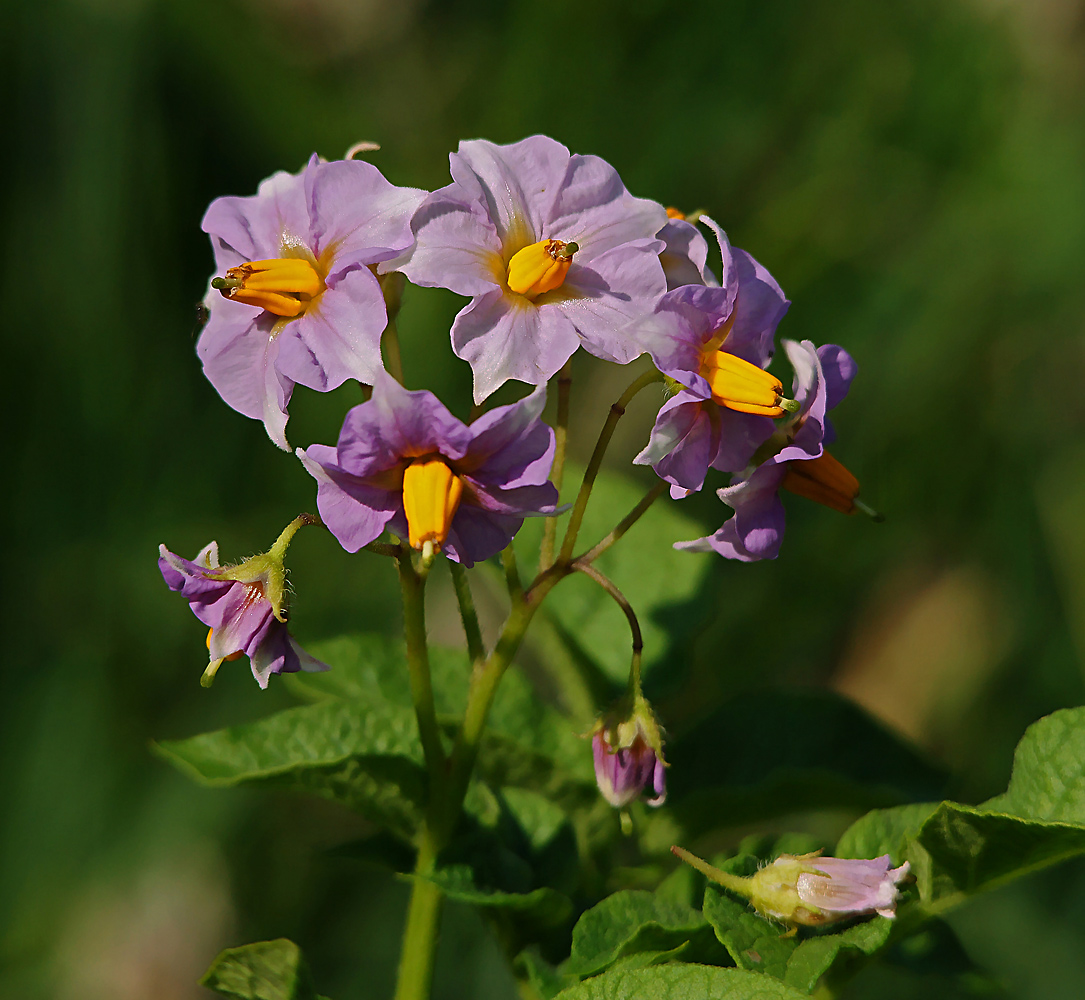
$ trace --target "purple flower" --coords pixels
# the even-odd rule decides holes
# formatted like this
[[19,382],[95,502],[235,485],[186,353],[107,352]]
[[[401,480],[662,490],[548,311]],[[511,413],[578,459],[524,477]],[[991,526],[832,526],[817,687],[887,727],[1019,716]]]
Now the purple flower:
[[652,748],[644,735],[638,731],[629,746],[614,746],[610,740],[606,727],[599,725],[591,738],[596,779],[601,794],[614,808],[625,808],[650,785],[655,796],[646,801],[649,806],[660,806],[666,799],[665,764]]
[[909,862],[892,869],[889,854],[872,860],[817,857],[807,862],[814,871],[805,871],[797,877],[796,886],[799,898],[806,907],[817,912],[840,917],[874,912],[889,919],[894,917],[899,884],[909,872]]
[[777,429],[763,447],[765,458],[750,472],[716,494],[736,512],[715,534],[689,542],[676,543],[675,548],[702,551],[713,550],[726,557],[746,561],[777,557],[785,525],[783,505],[778,495],[781,487],[849,514],[855,510],[859,482],[823,448],[835,438],[826,413],[845,397],[857,367],[848,353],[834,344],[815,349],[811,342],[783,341],[784,346],[795,372],[793,393],[801,405],[794,417]]
[[693,284],[718,286],[718,282],[707,265],[708,244],[698,227],[685,220],[685,216],[673,209],[667,209],[668,221],[656,236],[666,245],[659,258],[667,281],[668,292],[683,285]]
[[509,378],[540,386],[546,382],[581,345],[597,357],[625,365],[643,350],[624,330],[629,321],[651,310],[667,285],[658,256],[665,246],[655,236],[667,221],[663,207],[631,196],[612,167],[596,156],[573,155],[554,139],[538,135],[504,147],[482,140],[463,141],[450,159],[453,183],[431,194],[416,213],[412,224],[418,242],[409,255],[394,263],[416,284],[448,288],[473,300],[457,316],[451,331],[455,354],[471,363],[476,403],[482,401]]
[[297,520],[283,534],[272,550],[236,566],[219,567],[217,542],[212,541],[191,561],[181,558],[161,544],[159,567],[168,586],[185,597],[197,618],[209,627],[207,642],[210,658],[202,683],[208,687],[223,661],[232,661],[244,654],[249,657],[253,674],[261,688],[266,688],[270,675],[301,670],[321,671],[329,668],[305,652],[290,635],[285,624],[283,554],[290,537],[300,524]]
[[386,306],[373,267],[404,252],[413,242],[409,219],[427,192],[392,186],[371,163],[354,160],[323,162],[315,154],[299,174],[276,173],[262,182],[255,197],[220,197],[210,205],[201,226],[212,238],[218,273],[205,301],[211,317],[196,346],[206,375],[231,408],[263,422],[271,440],[286,450],[287,406],[296,383],[325,392],[352,378],[370,384],[381,369],[380,338],[386,324]]
[[444,548],[451,558],[467,566],[496,554],[508,544],[526,516],[552,514],[559,495],[547,478],[553,459],[554,433],[539,418],[546,399],[543,387],[517,403],[492,409],[469,426],[456,419],[430,391],[408,391],[384,374],[375,380],[372,398],[347,413],[336,448],[316,444],[297,453],[318,484],[318,507],[323,521],[349,553],[377,539],[385,528],[408,540],[412,547],[431,552]]
[[[659,476],[672,484],[671,495],[677,498],[702,488],[709,467],[734,473],[745,467],[759,446],[773,434],[772,417],[782,416],[791,402],[782,398],[782,384],[764,369],[773,356],[775,330],[789,304],[773,277],[745,252],[731,247],[725,234],[708,216],[701,216],[717,235],[723,259],[723,284],[717,288],[703,283],[685,283],[664,295],[653,312],[631,327],[650,353],[657,367],[681,389],[661,408],[647,446],[634,460],[635,464],[651,464]],[[691,261],[688,278],[698,273],[699,252]]]

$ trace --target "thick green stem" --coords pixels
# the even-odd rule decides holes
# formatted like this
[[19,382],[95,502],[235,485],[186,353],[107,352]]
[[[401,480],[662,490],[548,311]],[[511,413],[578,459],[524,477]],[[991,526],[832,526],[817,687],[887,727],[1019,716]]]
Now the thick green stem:
[[[555,453],[550,478],[560,496],[564,472],[568,430],[571,383],[571,357],[559,372],[558,379],[558,396],[555,426]],[[539,565],[540,571],[546,571],[553,563],[554,550],[556,539],[556,518],[548,518],[544,525]]]
[[611,407],[584,475],[580,489],[572,511],[558,560],[558,564],[566,564],[570,561],[589,498],[604,457],[618,422],[624,414],[629,403],[641,389],[652,383],[662,381],[664,376],[654,369],[638,377]]
[[479,622],[465,568],[459,563],[448,560],[449,567],[463,625],[470,659],[473,663],[481,660],[485,653]]
[[513,602],[521,601],[523,594],[523,590],[513,543],[511,541],[502,553],[502,561],[505,574],[507,587],[510,598]]
[[667,482],[660,479],[647,493],[621,522],[607,535],[589,550],[574,560],[579,564],[591,564],[601,554],[615,544],[650,507],[654,502],[669,487]]
[[430,1000],[434,965],[443,900],[443,892],[425,877],[432,872],[438,849],[427,830],[420,844],[404,933],[398,972],[395,1000]]
[[390,319],[382,337],[381,347],[386,370],[402,385],[404,381],[404,376],[401,351],[399,342],[397,325],[394,319]]
[[399,557],[398,563],[403,602],[408,667],[411,692],[416,714],[423,751],[431,781],[430,798],[438,796],[446,778],[446,763],[434,703],[428,656],[424,604],[425,577],[417,574],[408,551]]

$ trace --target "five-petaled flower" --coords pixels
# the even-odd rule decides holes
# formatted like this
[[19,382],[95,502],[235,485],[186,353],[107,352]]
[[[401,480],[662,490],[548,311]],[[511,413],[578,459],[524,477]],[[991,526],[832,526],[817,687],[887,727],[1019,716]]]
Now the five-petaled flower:
[[783,398],[781,381],[764,370],[774,354],[774,333],[789,304],[773,277],[744,251],[732,247],[723,232],[709,217],[701,217],[716,233],[723,260],[722,283],[719,287],[696,283],[683,284],[664,295],[654,310],[631,327],[658,367],[680,390],[661,407],[647,447],[633,461],[653,466],[657,474],[671,484],[671,495],[677,498],[702,488],[709,467],[733,473],[745,468],[758,447],[773,434],[773,421],[794,404]]
[[580,345],[602,359],[625,365],[644,350],[625,330],[629,322],[650,311],[667,287],[659,256],[665,244],[655,236],[667,222],[666,212],[658,203],[630,196],[613,167],[596,156],[574,155],[553,139],[538,135],[504,147],[482,140],[463,141],[450,159],[453,183],[429,195],[412,220],[418,242],[406,257],[394,262],[415,284],[448,288],[473,300],[456,316],[451,332],[454,351],[473,367],[475,402],[481,402],[509,378],[540,386],[555,374]]
[[386,305],[373,267],[404,252],[413,242],[409,219],[427,192],[391,185],[371,163],[353,160],[324,162],[314,155],[300,174],[276,173],[261,183],[257,196],[216,198],[205,215],[201,226],[212,238],[217,270],[206,300],[211,317],[196,346],[206,375],[227,404],[245,415],[262,420],[272,441],[286,450],[287,408],[295,383],[320,391],[332,390],[351,378],[370,384],[382,368],[379,340],[386,325]]
[[453,559],[467,566],[494,555],[506,546],[527,516],[554,514],[558,495],[548,478],[554,451],[554,432],[539,419],[546,398],[543,387],[513,405],[495,408],[468,425],[455,418],[431,392],[406,390],[386,374],[375,381],[372,398],[348,411],[336,448],[320,445],[298,450],[298,456],[318,482],[318,507],[322,520],[350,553],[377,539],[386,528],[428,555],[442,549]]
[[848,514],[858,509],[859,484],[853,475],[824,449],[835,437],[826,413],[845,397],[857,367],[848,353],[834,344],[815,349],[810,341],[800,343],[786,340],[782,343],[795,371],[793,395],[801,404],[798,412],[775,431],[754,457],[755,463],[764,452],[764,458],[751,471],[738,477],[734,484],[716,491],[719,498],[736,512],[715,534],[689,542],[677,542],[675,548],[699,551],[715,551],[728,558],[749,561],[777,557],[785,525],[784,508],[778,492],[784,488]]
[[185,597],[197,618],[209,627],[207,642],[210,659],[201,683],[208,687],[222,663],[245,655],[249,657],[253,674],[261,688],[266,688],[271,674],[327,670],[327,666],[306,653],[289,634],[286,624],[284,554],[291,537],[302,524],[315,523],[315,519],[302,515],[284,530],[271,550],[233,566],[221,567],[219,563],[217,542],[213,541],[203,548],[193,561],[187,560],[160,546],[159,568],[168,586]]

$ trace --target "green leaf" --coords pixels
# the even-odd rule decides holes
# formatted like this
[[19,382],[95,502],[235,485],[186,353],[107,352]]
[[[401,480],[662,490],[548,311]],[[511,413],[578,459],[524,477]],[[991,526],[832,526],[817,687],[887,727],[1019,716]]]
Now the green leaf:
[[316,994],[308,967],[297,945],[287,939],[277,939],[225,950],[216,959],[200,982],[204,986],[234,1000],[321,1000]]
[[413,711],[381,701],[364,707],[353,702],[329,701],[281,712],[254,723],[229,728],[183,740],[160,742],[155,751],[203,784],[214,786],[260,785],[309,792],[341,802],[407,837],[420,822],[425,782]]
[[512,892],[477,885],[472,867],[468,865],[448,865],[439,869],[425,879],[441,888],[448,898],[486,909],[506,911],[526,916],[537,926],[555,926],[568,920],[573,910],[572,902],[564,895],[551,888],[543,887],[522,893]]
[[674,963],[642,969],[615,969],[559,993],[559,1000],[677,1000],[801,1000],[803,994],[769,977],[742,970],[683,963]]
[[730,700],[692,729],[668,742],[669,780],[668,809],[654,817],[645,842],[653,848],[664,849],[681,837],[688,839],[718,827],[759,821],[776,815],[811,808],[873,806],[938,795],[944,783],[943,775],[905,742],[851,702],[827,691],[753,693]]
[[924,823],[938,807],[938,803],[915,803],[887,809],[873,810],[852,824],[842,836],[835,850],[835,856],[846,858],[874,858],[888,853],[897,865],[906,858],[908,842],[917,835]]
[[[836,961],[849,953],[872,954],[888,941],[892,920],[878,917],[838,929],[804,930],[789,936],[782,925],[762,918],[743,901],[735,898],[713,883],[705,891],[703,914],[738,967],[766,974],[804,992],[811,992],[821,977]],[[747,874],[757,869],[757,859],[746,854],[729,860],[721,867],[735,874]]]
[[573,930],[571,955],[564,967],[565,971],[581,976],[591,975],[605,969],[622,957],[644,952],[665,952],[694,941],[701,946],[712,934],[702,914],[693,908],[646,891],[636,890],[623,890],[613,894],[582,914]]
[[[714,559],[710,554],[675,551],[672,543],[705,535],[704,526],[693,520],[672,501],[659,498],[620,542],[603,554],[594,564],[621,589],[637,612],[643,632],[645,675],[672,655],[675,640],[690,633],[707,610],[707,604],[696,599]],[[630,637],[628,623],[618,606],[598,585],[578,573],[557,585],[545,602],[542,613],[557,625],[566,644],[596,661],[613,684],[624,685],[630,666]],[[625,476],[603,470],[597,478],[578,538],[577,555],[599,541],[639,502],[647,490]],[[534,566],[542,534],[541,519],[528,520],[517,536],[516,548],[526,569]],[[566,471],[566,500],[575,497],[583,471],[570,465]],[[564,517],[557,528],[559,545],[567,521]]]

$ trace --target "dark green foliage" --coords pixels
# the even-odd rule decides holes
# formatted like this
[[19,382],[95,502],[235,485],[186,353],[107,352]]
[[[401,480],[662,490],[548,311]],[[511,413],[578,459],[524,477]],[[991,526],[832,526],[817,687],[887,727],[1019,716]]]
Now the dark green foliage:
[[202,985],[232,1000],[327,1000],[316,994],[309,969],[296,944],[284,938],[226,950],[219,955],[201,981]]

